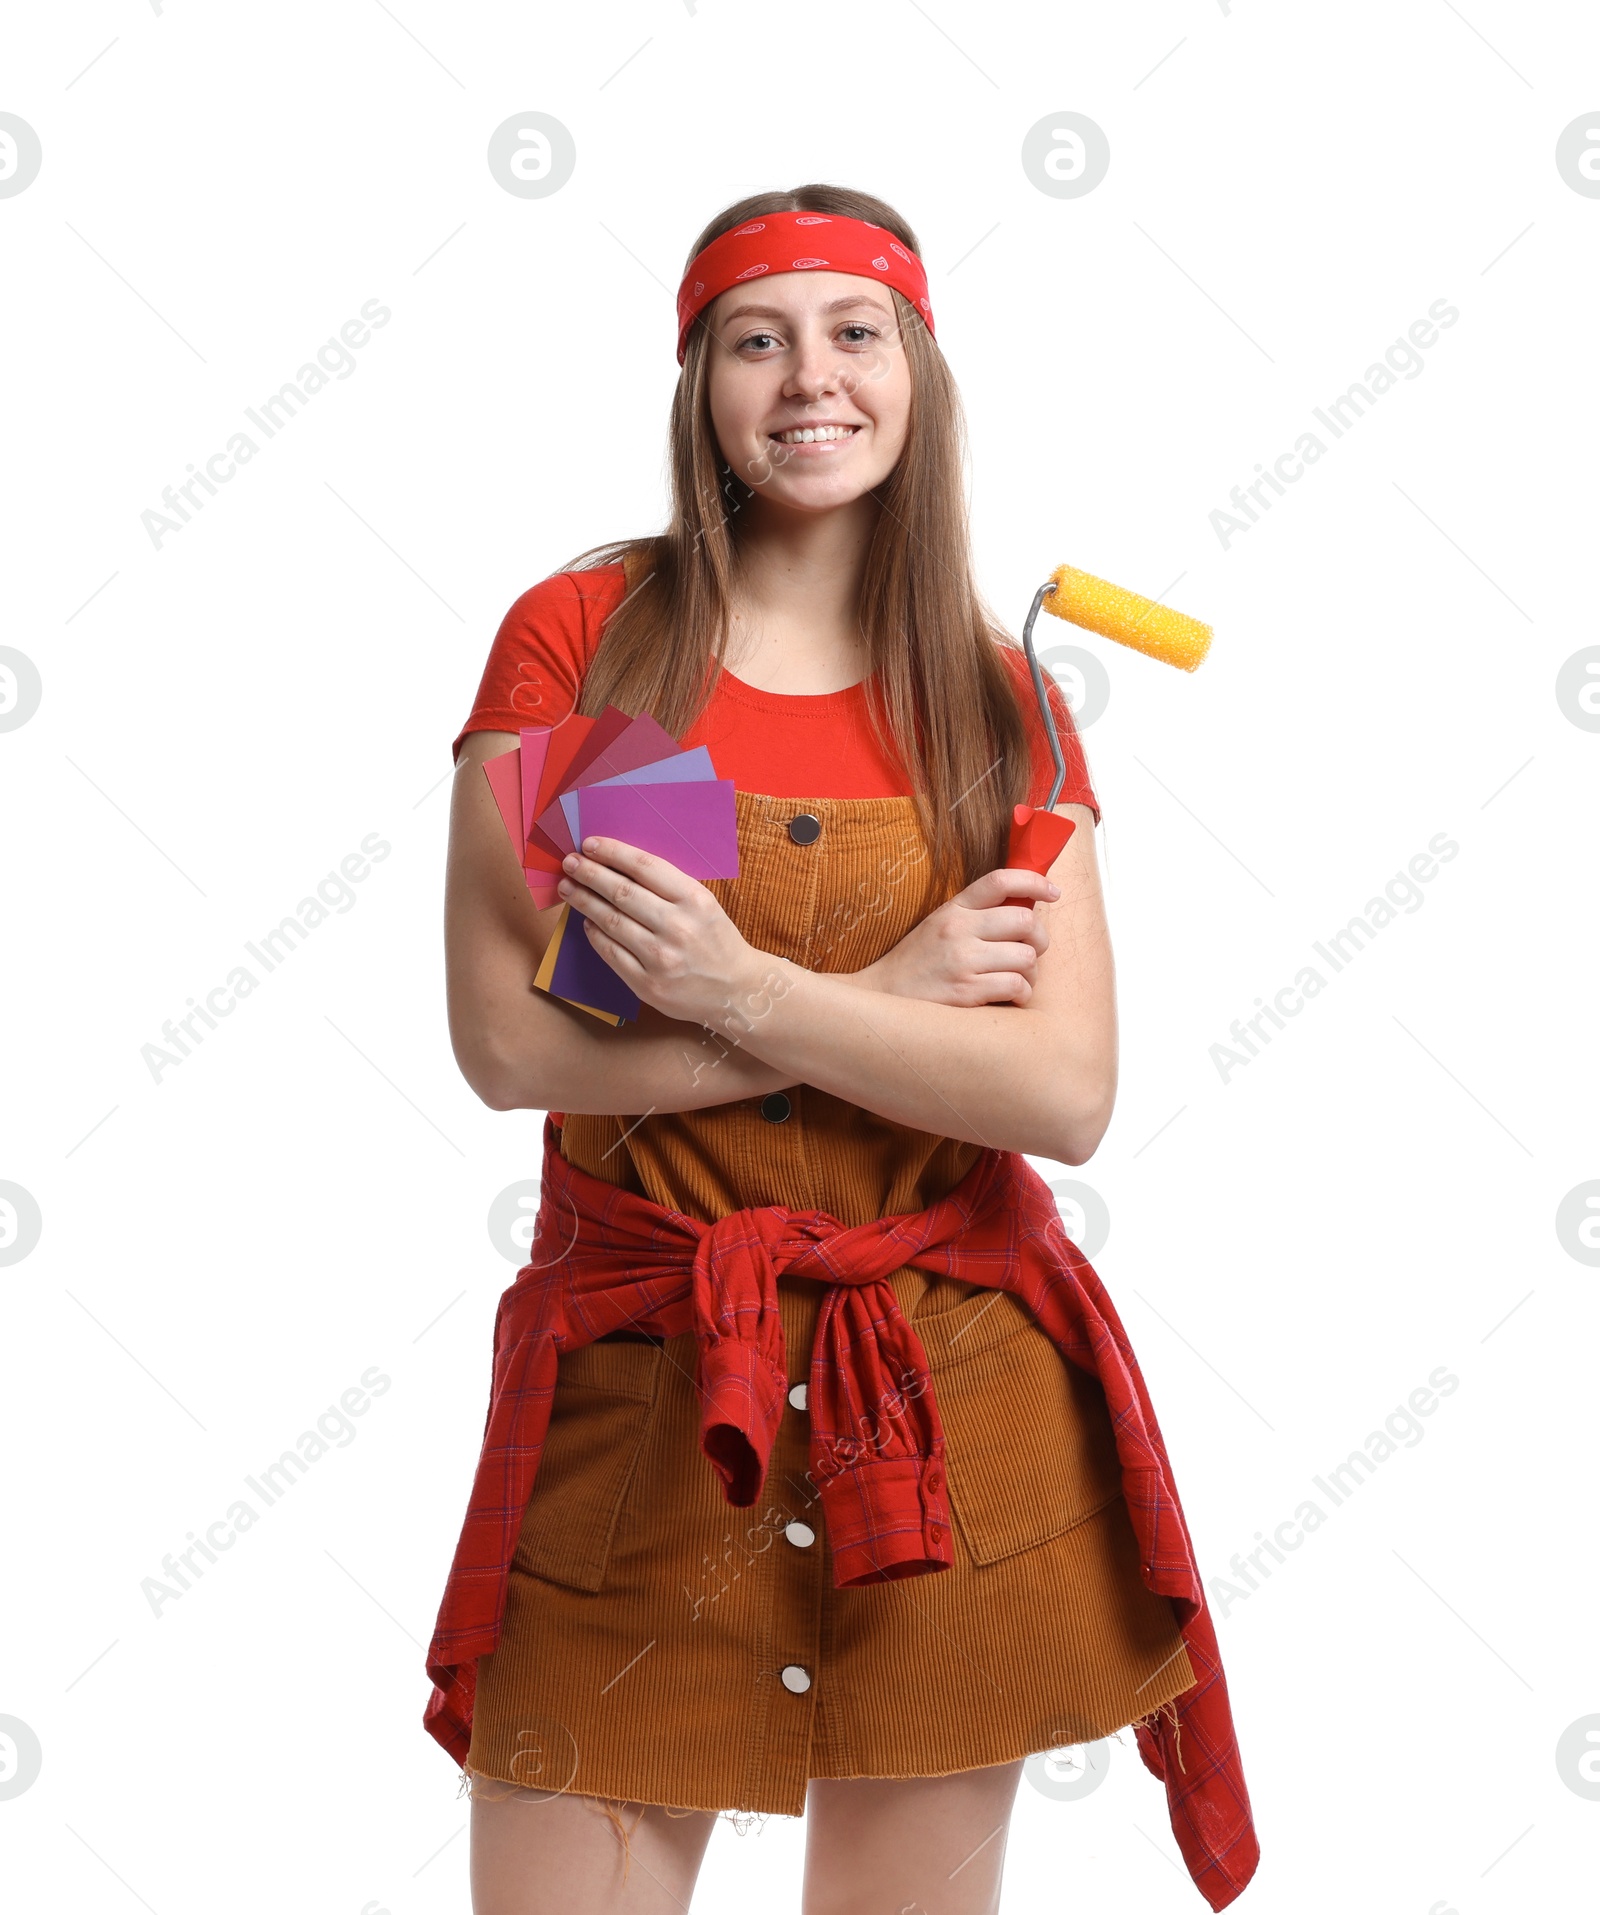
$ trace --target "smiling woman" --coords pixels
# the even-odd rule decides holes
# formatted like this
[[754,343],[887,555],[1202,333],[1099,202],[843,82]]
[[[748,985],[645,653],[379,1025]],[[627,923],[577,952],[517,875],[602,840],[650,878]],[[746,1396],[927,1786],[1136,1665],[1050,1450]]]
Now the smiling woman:
[[[429,1650],[429,1730],[470,1775],[476,1915],[615,1908],[635,1853],[649,1892],[686,1907],[715,1816],[725,1810],[807,1815],[807,1908],[923,1906],[970,1915],[997,1905],[1005,1820],[1027,1755],[1133,1725],[1200,1891],[1221,1909],[1248,1881],[1256,1854],[1214,1639],[1159,1431],[1117,1316],[1024,1153],[1082,1164],[1109,1123],[1116,1082],[1115,984],[1093,837],[1100,810],[1064,700],[1048,714],[1067,767],[1056,810],[1077,827],[1047,876],[1003,866],[1014,806],[1050,796],[1055,764],[1023,656],[974,586],[962,489],[961,415],[911,228],[870,195],[816,184],[740,202],[698,236],[678,296],[680,378],[671,415],[672,517],[662,534],[593,548],[519,598],[500,627],[457,749],[445,922],[450,1031],[463,1074],[493,1108],[545,1110],[542,1203],[528,1261],[496,1313],[495,1385],[471,1502]],[[530,986],[557,914],[534,909],[479,763],[516,742],[534,685],[540,722],[644,711],[735,784],[740,875],[707,883],[616,839],[588,839],[565,863],[560,896],[642,1004],[637,1023],[611,1027]],[[634,1844],[617,1870],[602,1809]],[[752,1548],[730,1549],[745,1508]]]
[[[887,479],[904,452],[909,420],[911,381],[904,352],[882,353],[883,342],[898,336],[891,291],[875,292],[853,275],[822,270],[822,261],[802,279],[786,276],[769,289],[779,303],[726,295],[715,302],[716,325],[729,350],[714,361],[709,397],[712,426],[731,466],[766,498],[821,509],[829,501],[843,504],[846,489],[871,491]],[[773,391],[771,379],[732,372],[727,361],[771,365],[774,350],[808,322],[829,335],[834,348],[862,362],[838,401],[820,403]]]

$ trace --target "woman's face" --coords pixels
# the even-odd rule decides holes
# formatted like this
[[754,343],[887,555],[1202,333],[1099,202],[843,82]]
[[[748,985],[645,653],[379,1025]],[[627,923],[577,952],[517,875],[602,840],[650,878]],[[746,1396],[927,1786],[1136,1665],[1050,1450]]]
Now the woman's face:
[[[751,282],[724,291],[704,314],[716,341],[711,350],[708,393],[712,427],[721,450],[734,472],[774,506],[819,513],[853,501],[884,481],[902,454],[909,423],[912,384],[892,293],[881,283],[855,275],[810,269]],[[822,432],[808,442],[797,442],[802,431]]]

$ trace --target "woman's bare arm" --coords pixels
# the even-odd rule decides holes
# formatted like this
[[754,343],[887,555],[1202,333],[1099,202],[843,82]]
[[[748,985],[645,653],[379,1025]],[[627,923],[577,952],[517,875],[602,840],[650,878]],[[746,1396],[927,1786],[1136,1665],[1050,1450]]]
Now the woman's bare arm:
[[[480,763],[516,746],[516,733],[475,731],[464,739],[453,787],[446,889],[446,968],[449,1023],[454,1053],[467,1082],[489,1107],[606,1114],[703,1109],[810,1082],[831,1089],[821,1076],[764,1060],[749,1042],[711,1032],[700,1022],[669,1017],[646,1002],[634,1023],[612,1027],[532,986],[560,910],[535,908]],[[922,945],[906,983],[883,961],[855,974],[831,974],[826,982],[853,986],[858,996],[881,1004],[892,994],[949,992],[947,1002],[925,1006],[948,1014],[980,993],[1005,994],[1017,983],[1037,995],[1042,955],[1027,943],[940,939],[937,921],[925,921],[897,950]],[[1006,929],[1007,915],[992,919],[989,928],[1045,946],[1052,930],[1013,910],[1019,928]],[[963,897],[1001,896],[1006,885],[973,886]],[[936,1110],[920,1127],[952,1136]],[[1001,1015],[990,1002],[983,1016]],[[567,935],[584,935],[576,922]]]
[[1027,1004],[962,1005],[865,990],[858,978],[817,973],[748,944],[706,887],[639,847],[603,836],[585,839],[585,851],[564,860],[563,892],[584,915],[593,945],[644,1000],[673,1015],[695,1018],[794,1077],[901,1124],[1002,1149],[1023,1151],[1078,1165],[1092,1155],[1110,1119],[1116,1076],[1114,978],[1089,809],[1067,803],[1056,809],[1079,827],[1049,874],[1061,896],[1042,907],[1050,932]]
[[[1055,808],[1079,827],[1049,873],[1063,895],[1040,907],[1049,924],[1050,944],[1038,960],[1036,985],[1027,1004],[959,1007],[866,991],[850,977],[819,974],[761,952],[754,955],[741,1042],[775,1068],[899,1123],[990,1147],[1036,1154],[1077,1166],[1092,1156],[1111,1118],[1117,1073],[1114,973],[1089,809],[1068,803]],[[763,987],[761,978],[775,970],[784,982]]]
[[[769,1065],[748,1050],[713,1038],[701,1025],[667,1017],[645,1004],[635,1024],[612,1027],[532,986],[561,907],[536,908],[480,763],[517,746],[517,733],[472,731],[463,741],[453,785],[445,891],[447,1009],[453,1053],[468,1084],[491,1109],[534,1108],[602,1114],[699,1109],[789,1087],[799,1080],[793,1072]],[[583,935],[576,923],[568,935]]]

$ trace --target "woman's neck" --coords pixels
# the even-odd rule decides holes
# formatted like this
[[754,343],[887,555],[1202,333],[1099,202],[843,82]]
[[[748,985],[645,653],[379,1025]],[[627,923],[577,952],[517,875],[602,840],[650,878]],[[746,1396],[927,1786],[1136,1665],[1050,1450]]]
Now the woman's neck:
[[880,507],[868,496],[825,513],[774,512],[758,497],[745,509],[753,515],[740,529],[732,620],[726,665],[740,679],[756,688],[790,695],[826,693],[856,684],[868,674],[870,661],[858,617],[860,587]]

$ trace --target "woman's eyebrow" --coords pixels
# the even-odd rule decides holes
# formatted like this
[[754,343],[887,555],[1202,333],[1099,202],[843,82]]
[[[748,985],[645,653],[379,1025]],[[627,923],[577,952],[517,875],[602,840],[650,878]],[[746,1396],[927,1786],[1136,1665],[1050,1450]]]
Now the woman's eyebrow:
[[[865,306],[873,308],[886,316],[890,316],[881,301],[869,295],[850,295],[831,301],[819,310],[826,315],[856,307]],[[758,304],[746,303],[731,309],[724,317],[723,324],[742,316],[758,316],[782,319],[789,315],[779,309]]]

